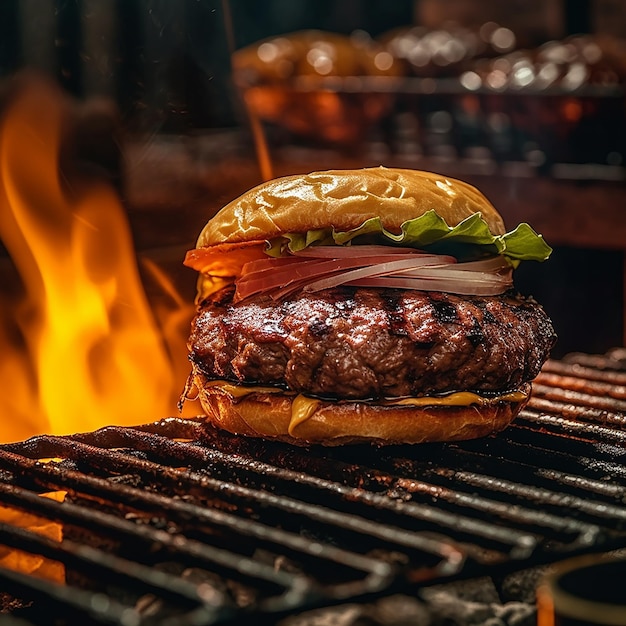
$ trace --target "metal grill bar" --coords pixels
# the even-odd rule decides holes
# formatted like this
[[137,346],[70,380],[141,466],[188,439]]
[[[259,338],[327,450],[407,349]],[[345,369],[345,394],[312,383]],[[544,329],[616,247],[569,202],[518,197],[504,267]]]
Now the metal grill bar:
[[[316,557],[330,558],[372,573],[381,573],[377,563],[364,558],[359,558],[331,546],[324,548],[316,545],[313,550],[311,543],[296,535],[289,535],[250,520],[244,520],[226,512],[202,508],[192,504],[143,490],[89,476],[73,471],[60,471],[58,467],[48,465],[42,466],[34,462],[30,464],[22,462],[21,466],[29,467],[31,478],[36,480],[40,487],[60,489],[68,488],[84,497],[91,496],[96,499],[105,495],[118,504],[124,504],[139,510],[159,510],[168,512],[170,520],[189,518],[199,523],[209,523],[215,526],[237,526],[240,533],[251,536],[255,540],[277,544],[285,549],[289,548],[311,554]],[[129,467],[138,471],[154,465],[128,458],[118,453],[111,453],[110,459],[120,467],[125,469]],[[186,480],[198,486],[206,486],[210,479],[202,476],[188,474]],[[176,474],[167,468],[163,468],[162,483],[181,480],[180,472],[177,480]],[[210,485],[217,490],[228,487],[226,483],[216,484]],[[59,452],[69,443],[74,447],[74,443],[63,441]],[[0,464],[4,460],[0,451]],[[283,586],[289,586],[286,579]]]
[[[94,601],[94,593],[51,583],[41,579],[4,568],[0,568],[0,583],[3,591],[19,596],[27,592],[30,599],[43,609],[33,609],[28,616],[36,620],[42,615],[48,614],[47,622],[52,610],[60,618],[64,617],[70,620],[87,620],[102,624],[119,624],[125,626],[134,626],[140,623],[139,617],[134,610],[102,594],[99,605],[98,600]],[[19,626],[23,626],[24,622],[20,621]]]
[[[161,453],[166,446],[167,453],[177,459],[197,462],[203,468],[210,462],[212,474],[217,469],[230,480],[253,485],[251,489],[202,476],[185,475],[186,493],[193,494],[193,488],[209,489],[247,503],[275,507],[292,515],[299,515],[337,527],[345,527],[355,533],[364,533],[407,548],[418,549],[431,552],[449,560],[449,547],[436,543],[432,539],[411,533],[408,526],[401,534],[394,528],[399,524],[398,515],[409,517],[412,525],[420,521],[432,529],[453,528],[458,535],[484,539],[486,544],[510,551],[513,556],[525,555],[536,543],[531,535],[518,532],[506,527],[500,527],[448,512],[424,503],[417,505],[366,490],[315,476],[308,464],[308,455],[298,455],[306,463],[297,471],[253,459],[255,451],[250,452],[251,456],[243,455],[247,442],[239,442],[237,454],[222,452],[216,449],[196,446],[169,440],[161,440],[156,434],[149,438],[144,433],[110,428],[94,434],[101,440],[111,433],[116,437],[116,445],[123,440],[125,445],[143,451],[158,451],[160,464],[153,464],[128,457],[113,457],[110,451],[104,452],[97,448],[85,448],[92,470],[113,465],[119,471],[158,477],[162,484],[170,478],[175,482],[182,480],[178,471],[169,469],[163,464],[172,462]],[[319,492],[318,501],[333,502],[333,511],[284,496],[284,490],[301,492],[306,487]],[[74,459],[81,458],[81,446],[75,442],[60,440],[55,451]],[[392,528],[385,524],[373,524],[368,520],[372,510],[391,512],[396,522]],[[357,510],[357,504],[365,505],[365,518],[337,512],[343,502],[351,512]],[[283,493],[279,498],[265,488],[264,483],[271,476],[272,492],[281,486]],[[342,462],[333,461],[333,473],[343,474]],[[37,455],[52,452],[46,448],[38,448]],[[48,445],[54,438],[45,438]],[[311,492],[306,492],[311,502]]]
[[526,415],[530,412],[537,412],[541,414],[561,417],[578,421],[586,421],[619,428],[626,428],[626,418],[623,413],[616,412],[612,410],[582,406],[570,403],[560,402],[535,395],[531,399],[524,414]]
[[59,523],[79,523],[91,529],[99,529],[109,536],[148,544],[152,552],[157,549],[185,557],[195,564],[207,565],[225,575],[233,576],[237,575],[249,582],[265,587],[262,581],[268,581],[286,589],[292,586],[293,579],[284,573],[275,571],[269,566],[252,561],[240,560],[233,560],[231,553],[195,542],[186,542],[182,544],[166,531],[154,529],[148,526],[142,526],[90,508],[66,502],[62,504],[52,500],[38,497],[31,492],[12,486],[0,485],[3,503],[27,512],[32,512]]
[[[606,357],[592,357],[589,355],[580,355],[576,361],[576,356],[572,355],[569,359],[564,361],[548,360],[544,365],[540,374],[541,378],[547,379],[549,374],[553,374],[558,375],[550,379],[555,386],[563,386],[564,379],[571,377],[575,377],[581,380],[592,381],[596,381],[613,385],[626,386],[626,371],[617,371],[610,369],[598,369],[597,360],[602,359],[602,364],[606,367],[610,362],[614,368],[623,366],[606,359]],[[586,361],[590,365],[583,365]],[[591,363],[596,363],[596,365],[591,365]]]
[[[0,568],[0,583],[7,592],[27,601],[20,616],[36,624],[41,607],[56,607],[69,625],[79,615],[97,623],[158,624],[219,624],[249,619],[273,621],[296,610],[364,599],[447,580],[526,567],[587,551],[626,546],[626,364],[622,350],[602,356],[573,355],[561,361],[549,361],[537,380],[529,405],[509,428],[497,436],[462,443],[376,449],[366,446],[301,449],[217,432],[197,420],[168,419],[134,428],[113,427],[67,437],[44,436],[0,447],[0,501],[6,506],[63,526],[63,541],[45,538],[31,530],[0,522],[0,544],[61,563],[66,573],[65,586]],[[63,503],[41,496],[47,491],[67,492]]]
[[17,527],[0,524],[0,542],[15,549],[37,554],[55,561],[61,559],[69,567],[89,572],[103,582],[113,581],[117,583],[139,585],[145,593],[154,593],[163,598],[178,601],[185,598],[189,600],[189,607],[204,605],[203,598],[199,596],[197,587],[181,579],[128,560],[94,549],[89,546],[68,540],[58,543],[39,534]]
[[[546,399],[560,402],[574,404],[578,406],[594,408],[621,412],[626,411],[626,400],[615,399],[614,392],[620,389],[608,385],[606,386],[596,383],[596,388],[592,389],[587,381],[584,381],[577,387],[586,391],[578,391],[571,388],[575,385],[571,382],[567,380],[563,382],[570,385],[563,388],[545,385],[541,382],[547,382],[545,378],[540,378],[537,383],[535,393]],[[594,395],[596,394],[604,393],[607,395]],[[579,379],[569,379],[577,381]],[[593,390],[595,393],[588,392]]]
[[[125,472],[152,477],[159,475],[161,486],[177,484],[187,496],[201,495],[201,489],[228,495],[231,502],[235,499],[267,507],[274,507],[292,515],[302,515],[311,520],[338,527],[343,527],[352,533],[363,534],[402,546],[435,554],[440,558],[449,557],[451,551],[437,541],[408,532],[400,533],[383,525],[371,523],[367,520],[284,497],[278,497],[267,491],[256,491],[193,473],[182,473],[175,469],[127,456],[117,452],[105,451],[91,447],[87,452],[92,460],[92,469],[100,468],[99,460],[106,466],[115,466],[115,472]],[[31,474],[42,478],[39,485],[44,489],[80,488],[81,493],[98,498],[106,494],[119,504],[125,501],[133,507],[167,511],[170,519],[187,516],[197,522],[204,522],[224,526],[237,526],[238,531],[257,540],[269,541],[281,545],[283,549],[290,548],[311,553],[311,544],[300,537],[277,532],[272,528],[217,511],[213,511],[133,488],[62,470],[57,467],[26,462]],[[384,574],[376,562],[334,548],[323,551],[320,546],[315,546],[313,554],[318,557],[331,557],[339,563],[368,572]],[[67,454],[67,458],[80,457],[83,444],[61,439],[56,441],[58,453]],[[155,435],[152,444],[157,448],[161,438]],[[3,459],[0,452],[0,464]]]

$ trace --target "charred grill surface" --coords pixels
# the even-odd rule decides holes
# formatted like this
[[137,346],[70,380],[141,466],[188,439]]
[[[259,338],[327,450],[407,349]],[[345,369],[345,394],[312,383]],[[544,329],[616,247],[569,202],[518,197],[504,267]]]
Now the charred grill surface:
[[[203,626],[238,623],[275,624],[283,617],[315,607],[361,602],[402,592],[415,596],[433,583],[507,574],[581,553],[626,547],[626,352],[619,350],[603,357],[579,355],[545,363],[528,405],[508,429],[492,437],[459,443],[375,448],[368,446],[302,449],[262,440],[240,438],[208,427],[200,420],[169,419],[133,428],[112,427],[66,437],[44,436],[0,447],[0,607],[20,624],[101,624]],[[10,550],[21,550],[20,557],[7,559]]]
[[537,375],[555,340],[554,330],[544,310],[532,300],[511,294],[495,297],[464,297],[441,293],[355,288],[342,288],[311,294],[301,294],[288,301],[277,303],[266,296],[254,297],[234,306],[226,293],[205,303],[194,321],[190,342],[190,357],[195,366],[209,378],[252,384],[274,384],[299,392],[321,397],[356,399],[426,395],[463,390],[493,392],[513,390]]

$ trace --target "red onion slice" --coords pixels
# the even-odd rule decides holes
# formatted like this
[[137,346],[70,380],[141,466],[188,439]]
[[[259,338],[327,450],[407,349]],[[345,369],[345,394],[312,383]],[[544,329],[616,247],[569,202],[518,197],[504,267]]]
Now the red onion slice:
[[469,283],[465,280],[461,281],[456,281],[449,279],[437,279],[429,278],[425,279],[407,278],[402,278],[398,276],[375,277],[363,279],[351,282],[349,286],[384,288],[392,288],[410,290],[432,291],[454,293],[460,295],[469,295],[486,296],[499,295],[506,291],[501,284],[494,284],[487,282],[477,282]]
[[344,285],[449,292],[464,295],[495,295],[503,293],[512,286],[512,267],[500,256],[459,264],[452,256],[436,255],[410,249],[385,246],[317,246],[287,257],[254,260],[244,265],[241,277],[236,282],[235,302],[257,294],[266,292],[274,299],[279,299],[301,289],[309,293]]
[[[435,255],[415,254],[381,254],[373,258],[346,257],[338,259],[289,257],[285,258],[270,258],[262,260],[255,260],[243,266],[241,277],[237,280],[236,301],[246,298],[252,295],[302,282],[308,283],[322,277],[333,275],[339,278],[338,285],[346,281],[340,278],[353,268],[362,268],[366,265],[365,274],[359,274],[355,277],[370,274],[369,267],[376,267],[392,262],[402,264],[394,267],[390,271],[412,267],[417,267],[425,263],[432,265],[439,263],[445,258],[450,264],[455,261],[453,257],[443,257]],[[379,246],[383,251],[385,246]]]
[[334,287],[343,284],[347,284],[351,281],[369,277],[389,275],[406,270],[413,270],[417,267],[431,266],[432,267],[441,267],[454,264],[456,260],[452,257],[446,257],[435,255],[425,255],[420,258],[416,258],[387,262],[379,263],[354,270],[331,276],[309,283],[302,288],[306,292],[313,292]]
[[285,257],[271,258],[265,257],[265,258],[252,261],[245,264],[242,269],[242,276],[248,276],[257,273],[268,271],[272,271],[283,266],[289,266],[296,262],[301,261],[292,257]]
[[473,272],[466,270],[460,270],[441,267],[442,268],[423,268],[399,273],[399,277],[431,279],[447,278],[453,280],[460,280],[468,282],[483,282],[487,281],[500,283],[502,284],[510,282],[512,276],[505,274],[481,272]]
[[[362,259],[303,259],[293,257],[288,259],[279,258],[253,262],[254,271],[248,272],[248,265],[244,266],[241,277],[236,281],[236,301],[243,299],[250,296],[293,284],[293,283],[308,282],[321,276],[332,274],[343,273],[347,269],[363,266],[367,261]],[[292,261],[284,264],[285,260]]]

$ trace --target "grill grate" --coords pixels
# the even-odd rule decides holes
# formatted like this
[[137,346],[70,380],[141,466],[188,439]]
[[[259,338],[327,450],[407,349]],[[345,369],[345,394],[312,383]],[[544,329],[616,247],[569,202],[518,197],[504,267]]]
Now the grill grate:
[[[386,448],[358,447],[302,449],[220,433],[195,420],[168,419],[134,428],[111,427],[66,437],[44,436],[0,447],[0,503],[62,529],[61,541],[0,518],[0,545],[62,566],[64,582],[0,567],[0,596],[13,619],[39,624],[84,622],[126,624],[221,624],[253,619],[259,623],[314,607],[368,599],[448,580],[501,574],[578,553],[626,547],[626,351],[619,349],[602,356],[578,354],[547,362],[536,382],[531,401],[512,426],[497,436],[462,443]],[[50,492],[65,492],[63,501],[40,495]]]

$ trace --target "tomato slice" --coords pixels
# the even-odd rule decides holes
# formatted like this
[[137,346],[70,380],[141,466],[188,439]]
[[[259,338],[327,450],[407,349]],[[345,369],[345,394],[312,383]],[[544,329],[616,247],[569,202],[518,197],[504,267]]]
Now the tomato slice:
[[265,241],[253,241],[235,244],[227,243],[209,247],[189,250],[186,254],[183,264],[204,274],[215,276],[238,276],[245,264],[253,261],[267,258],[265,251]]

